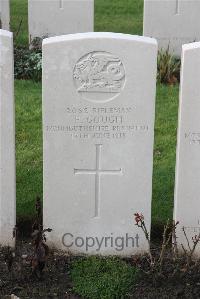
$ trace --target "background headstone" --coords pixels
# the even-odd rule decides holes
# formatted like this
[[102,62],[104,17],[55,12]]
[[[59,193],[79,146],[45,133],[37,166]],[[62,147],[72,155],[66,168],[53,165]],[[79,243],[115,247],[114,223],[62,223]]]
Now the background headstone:
[[[199,82],[200,74],[200,43],[193,43],[183,46],[182,61],[181,88],[180,97],[179,119],[178,138],[177,151],[176,174],[175,201],[175,207],[174,214],[175,220],[180,222],[177,232],[178,239],[177,239],[180,249],[181,247],[181,242],[188,250],[187,246],[186,239],[182,230],[183,226],[192,245],[192,237],[200,233],[200,201],[199,197],[200,191],[200,86]],[[198,254],[200,254],[200,247],[198,247]]]
[[13,42],[12,33],[0,29],[0,244],[14,246],[14,241],[12,237],[13,230],[15,226],[15,217],[16,219],[15,210],[16,199],[15,176],[15,136],[14,113],[14,82],[13,75],[14,71],[13,66]]
[[157,39],[158,41],[159,48],[167,49],[170,44],[170,52],[171,52],[179,56],[181,55],[181,49],[183,44],[192,42],[200,40],[200,1],[196,0],[144,0],[144,24],[143,35],[153,37]]
[[[74,253],[105,254],[127,255],[148,250],[148,245],[141,231],[135,225],[133,213],[141,212],[145,217],[148,230],[150,230],[151,216],[152,170],[156,73],[157,43],[154,39],[128,35],[109,33],[85,33],[45,39],[43,45],[43,87],[44,163],[44,225],[53,229],[49,237],[50,244],[64,250],[70,250]],[[90,245],[97,240],[104,242],[99,252],[96,243],[88,249],[85,245],[88,237]],[[124,246],[123,250],[116,249],[123,240],[119,238],[124,238]],[[71,240],[75,243],[68,249],[69,244]],[[106,245],[104,237],[108,238]],[[129,240],[127,236],[135,238]]]
[[86,32],[90,32],[94,30],[94,0],[41,0],[28,0],[29,28],[29,38],[30,42],[34,40],[34,38],[39,37],[41,38],[55,36],[72,33]]
[[10,0],[0,0],[0,29],[9,30],[10,28]]

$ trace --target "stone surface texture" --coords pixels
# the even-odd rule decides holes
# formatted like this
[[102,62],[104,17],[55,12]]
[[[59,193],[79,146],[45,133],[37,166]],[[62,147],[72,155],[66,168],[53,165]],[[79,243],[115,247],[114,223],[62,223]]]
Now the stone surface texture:
[[0,0],[0,18],[1,24],[0,28],[5,30],[9,30],[10,28],[10,0]]
[[[133,214],[137,212],[144,214],[147,227],[150,232],[151,215],[152,170],[153,154],[154,122],[156,75],[157,44],[154,39],[115,33],[84,33],[46,39],[43,43],[43,99],[44,161],[44,225],[53,229],[48,241],[55,247],[77,253],[112,255],[122,255],[127,256],[137,252],[143,252],[148,250],[148,245],[141,230],[136,227]],[[127,238],[132,236],[135,241]],[[89,241],[90,247],[86,246]],[[102,241],[101,246],[97,244]]]
[[14,245],[13,232],[15,225],[16,212],[15,211],[16,198],[15,175],[15,136],[14,107],[14,85],[13,52],[13,42],[12,33],[0,29],[0,244],[12,246]]
[[[187,242],[182,229],[184,227],[192,248],[192,238],[200,233],[200,217],[199,210],[200,176],[200,119],[199,115],[200,107],[200,87],[199,83],[200,71],[200,42],[183,45],[182,60],[181,85],[179,106],[179,117],[178,136],[177,151],[176,174],[175,199],[174,219],[180,222],[177,232],[179,249],[182,243],[187,250]],[[200,255],[200,247],[198,246],[196,254]]]

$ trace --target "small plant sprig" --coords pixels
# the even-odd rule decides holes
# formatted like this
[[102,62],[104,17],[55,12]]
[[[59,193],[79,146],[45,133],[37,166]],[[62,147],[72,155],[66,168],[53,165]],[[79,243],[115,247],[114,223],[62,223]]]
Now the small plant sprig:
[[172,230],[172,253],[175,261],[178,257],[178,251],[177,236],[176,232],[177,228],[178,224],[179,226],[179,221],[175,222],[176,221],[173,221]]
[[[53,230],[49,228],[43,230],[42,219],[42,206],[41,201],[39,197],[37,197],[35,202],[36,218],[34,223],[32,227],[32,235],[31,233],[32,240],[31,244],[32,244],[31,254],[21,255],[21,251],[18,252],[19,243],[14,251],[8,246],[5,255],[5,260],[9,272],[15,274],[23,276],[23,269],[26,262],[30,263],[31,269],[31,274],[36,277],[40,279],[42,278],[43,270],[46,264],[49,252],[49,249],[46,243],[46,237],[45,233]],[[17,227],[13,231],[14,237],[16,238]]]
[[46,243],[46,238],[45,234],[46,232],[50,232],[53,230],[49,228],[47,229],[38,228],[40,229],[39,230],[35,230],[32,234],[32,243],[34,250],[33,255],[31,259],[31,261],[32,275],[33,275],[39,278],[42,278],[43,270],[45,267],[47,258],[49,254],[49,248]]
[[135,218],[135,223],[136,221],[135,225],[140,228],[141,228],[145,235],[145,237],[148,243],[149,248],[148,255],[149,253],[150,263],[152,267],[155,263],[155,261],[152,255],[151,250],[151,246],[149,232],[147,230],[145,223],[143,214],[136,213],[134,214]]
[[31,80],[33,80],[37,82],[41,81],[42,71],[42,53],[40,49],[28,49],[24,47],[16,46],[14,50],[15,64],[14,70],[14,74],[16,79]]
[[182,243],[181,246],[186,257],[187,261],[187,267],[189,268],[193,260],[193,255],[194,257],[195,250],[197,246],[200,241],[200,232],[199,234],[194,236],[193,238],[192,236],[192,245],[191,247],[190,242],[188,238],[187,234],[185,230],[185,227],[182,227],[183,232],[186,240],[187,246],[188,248],[186,249]]
[[150,235],[146,228],[145,221],[143,214],[139,213],[134,213],[135,219],[135,225],[140,228],[141,228],[144,233],[149,246],[149,252],[148,252],[150,260],[150,265],[152,270],[156,269],[160,272],[161,272],[165,254],[166,250],[169,245],[171,240],[173,236],[174,238],[173,249],[173,253],[175,252],[177,257],[178,252],[176,238],[176,230],[179,223],[180,222],[174,222],[171,224],[169,220],[168,220],[166,225],[164,226],[163,237],[160,254],[158,259],[154,258],[151,252],[151,248]]
[[[175,222],[174,220],[171,224],[169,220],[168,220],[166,225],[164,227],[162,244],[161,245],[161,250],[158,259],[153,257],[152,253],[151,252],[151,245],[150,241],[149,232],[148,232],[145,224],[145,220],[143,214],[139,213],[135,213],[134,215],[135,219],[135,225],[140,228],[141,228],[144,233],[149,246],[149,253],[151,271],[161,272],[166,252],[166,250],[169,246],[172,240],[172,252],[173,260],[176,261],[178,257],[178,249],[176,231],[179,224],[179,221]],[[185,247],[182,243],[181,246],[185,255],[186,261],[186,265],[188,269],[190,268],[193,262],[193,259],[195,251],[197,246],[200,242],[200,232],[199,234],[192,237],[192,242],[190,242],[186,232],[185,227],[182,228],[186,241],[187,247]]]
[[167,50],[165,50],[161,49],[158,53],[158,61],[157,66],[158,64],[157,71],[157,80],[159,83],[168,84],[172,85],[178,83],[178,82],[180,79],[180,68],[181,64],[180,59],[176,58],[173,54],[170,53],[170,47],[168,46]]
[[42,277],[43,272],[49,252],[49,249],[46,243],[46,237],[45,233],[47,232],[51,232],[53,230],[49,228],[43,230],[42,219],[42,205],[40,197],[37,196],[36,199],[35,203],[36,219],[32,227],[33,232],[31,236],[32,237],[33,253],[31,260],[32,274],[40,278]]
[[165,254],[167,248],[172,240],[173,238],[174,242],[173,244],[172,242],[173,250],[173,255],[174,253],[176,258],[178,254],[177,243],[176,230],[179,223],[178,221],[176,222],[173,221],[172,225],[169,220],[168,218],[167,223],[164,227],[163,236],[163,238],[159,260],[158,260],[160,268],[162,267]]
[[11,272],[14,260],[14,255],[15,257],[14,253],[10,247],[8,246],[6,249],[6,253],[4,257],[5,258],[5,262],[7,266],[9,272]]
[[33,231],[38,230],[42,228],[42,205],[41,200],[39,196],[37,196],[35,202],[35,207],[36,217],[34,222],[32,226],[32,232],[35,232]]

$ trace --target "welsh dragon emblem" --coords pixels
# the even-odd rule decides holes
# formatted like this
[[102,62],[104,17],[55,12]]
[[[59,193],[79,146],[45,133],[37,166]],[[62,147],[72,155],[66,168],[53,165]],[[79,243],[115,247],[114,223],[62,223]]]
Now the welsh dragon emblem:
[[124,84],[125,75],[125,71],[122,63],[120,59],[113,55],[106,52],[95,52],[88,54],[81,58],[75,66],[74,71],[74,79],[76,80],[76,84],[79,92],[90,92],[111,93],[119,93],[121,90]]

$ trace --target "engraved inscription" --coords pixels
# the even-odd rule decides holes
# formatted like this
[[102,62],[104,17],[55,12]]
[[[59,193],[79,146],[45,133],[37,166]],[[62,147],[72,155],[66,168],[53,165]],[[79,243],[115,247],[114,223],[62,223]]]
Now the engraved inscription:
[[189,227],[184,227],[184,229],[195,233],[200,233],[200,227],[196,226],[198,227],[194,226],[189,226],[191,227],[187,226]]
[[111,100],[119,94],[123,88],[125,83],[125,70],[122,62],[120,58],[112,54],[105,52],[98,51],[100,52],[94,52],[87,54],[80,59],[75,65],[73,75],[75,83],[78,93],[88,100],[95,102],[106,102]]
[[189,232],[195,233],[199,233],[200,235],[200,220],[198,219],[194,221],[194,226],[184,226],[184,229],[188,231]]
[[198,132],[188,132],[184,134],[185,140],[188,140],[189,144],[194,145],[200,145],[200,133]]
[[122,170],[121,168],[117,170],[110,170],[102,169],[101,166],[101,152],[102,144],[96,144],[96,165],[95,169],[74,169],[74,174],[76,175],[83,174],[90,175],[88,174],[95,175],[95,208],[94,217],[99,217],[100,215],[100,199],[101,183],[100,179],[102,175],[122,175]]
[[142,123],[134,122],[132,116],[131,117],[134,108],[128,106],[116,107],[115,106],[109,107],[91,107],[85,106],[81,107],[77,106],[73,106],[69,107],[66,107],[66,117],[67,123],[59,124],[50,124],[46,126],[46,131],[50,133],[62,133],[68,135],[70,135],[72,139],[124,139],[140,133],[149,133],[149,128],[148,124]]

